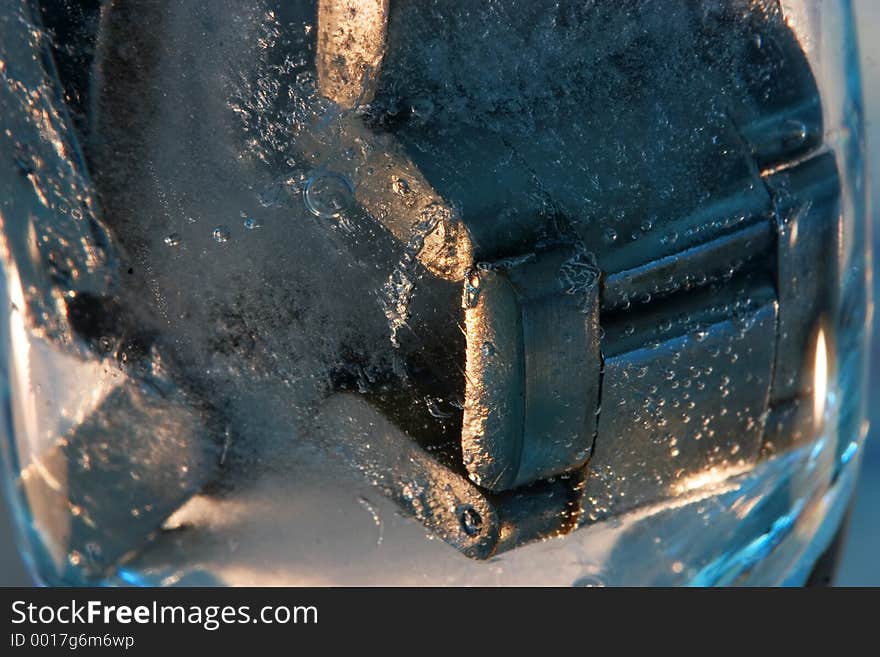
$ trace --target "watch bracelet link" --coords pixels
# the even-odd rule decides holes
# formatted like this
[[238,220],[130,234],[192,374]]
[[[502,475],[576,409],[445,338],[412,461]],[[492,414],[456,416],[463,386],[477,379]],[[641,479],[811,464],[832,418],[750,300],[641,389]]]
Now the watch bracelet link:
[[[753,154],[753,171],[740,187],[677,223],[698,233],[708,214],[732,218],[682,251],[615,271],[604,271],[583,240],[561,238],[515,240],[512,250],[494,247],[492,260],[476,262],[461,281],[466,337],[465,392],[461,442],[462,463],[452,469],[426,467],[421,478],[422,503],[410,509],[426,526],[467,555],[480,558],[687,493],[704,481],[709,471],[728,476],[747,471],[759,461],[812,439],[816,427],[813,362],[824,319],[834,310],[839,184],[834,154],[820,151],[822,124],[819,98],[809,68],[793,36],[788,34],[786,64],[797,74],[783,105],[741,107],[733,113],[739,135]],[[459,484],[470,479],[480,502],[458,499],[426,516],[424,500],[437,500],[432,472],[442,481],[453,475]],[[410,461],[432,458],[417,448]],[[405,467],[397,477],[411,482]]]
[[[612,302],[605,313],[601,298],[620,296],[603,283],[583,251],[570,245],[547,245],[531,254],[476,266],[463,283],[467,357],[461,465],[450,468],[433,457],[379,411],[384,407],[347,392],[331,396],[317,417],[340,438],[340,451],[363,468],[394,499],[439,536],[469,556],[483,559],[532,541],[553,536],[690,492],[715,470],[726,476],[745,472],[761,460],[804,443],[814,437],[813,355],[824,315],[833,308],[833,248],[839,188],[833,154],[821,153],[766,178],[775,200],[757,223],[725,238],[683,254],[676,262],[683,281],[703,274],[688,271],[688,262],[712,261],[712,253],[732,254],[731,243],[743,247],[719,279],[624,309]],[[579,262],[588,273],[574,294],[564,269]],[[350,449],[359,435],[371,437],[372,454]],[[388,462],[387,455],[402,451],[407,457]],[[376,430],[388,441],[380,449]]]

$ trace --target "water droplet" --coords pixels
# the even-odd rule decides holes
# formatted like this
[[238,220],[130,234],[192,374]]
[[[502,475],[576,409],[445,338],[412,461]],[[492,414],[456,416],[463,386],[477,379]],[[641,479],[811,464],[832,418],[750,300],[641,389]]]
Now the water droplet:
[[253,230],[262,226],[258,220],[251,217],[246,217],[243,222],[245,229],[249,230]]
[[608,244],[612,243],[616,241],[618,236],[617,232],[613,228],[609,228],[604,231],[603,238]]
[[345,209],[351,205],[354,191],[349,181],[342,175],[330,172],[316,173],[308,179],[303,192],[305,206],[311,213],[320,218],[334,218],[339,216]]
[[481,352],[485,357],[489,357],[493,356],[496,352],[496,348],[494,344],[490,342],[484,342],[481,348]]
[[212,235],[214,240],[219,243],[223,243],[227,242],[230,238],[230,233],[229,228],[223,225],[219,225],[214,228]]

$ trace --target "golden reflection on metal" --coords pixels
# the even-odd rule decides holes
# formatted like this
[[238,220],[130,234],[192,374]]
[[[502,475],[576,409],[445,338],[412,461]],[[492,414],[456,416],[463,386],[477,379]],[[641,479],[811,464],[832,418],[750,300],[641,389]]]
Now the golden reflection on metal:
[[462,305],[465,312],[466,349],[464,410],[461,441],[468,475],[474,483],[492,488],[503,477],[509,474],[507,468],[518,467],[522,440],[524,364],[520,336],[520,309],[515,291],[506,278],[491,271],[473,271],[468,275],[464,287]]
[[[350,174],[354,184],[356,200],[403,244],[418,244],[418,260],[437,277],[460,282],[473,261],[470,237],[454,209],[442,199],[391,136],[374,134],[352,112],[343,112],[335,125],[338,151],[361,153],[362,158]],[[386,45],[389,0],[319,0],[316,68],[320,92],[343,110],[352,110],[372,99]],[[362,175],[367,171],[375,171],[375,175]]]
[[808,3],[803,0],[780,0],[780,7],[786,24],[795,34],[801,47],[807,56],[813,58],[818,45],[814,36],[821,33],[817,24],[818,7],[813,7],[812,3]]
[[814,426],[817,430],[821,429],[825,412],[828,387],[828,357],[826,336],[824,330],[820,327],[818,334],[814,359],[813,406],[813,412]]
[[317,65],[318,81],[323,94],[345,109],[349,109],[363,102],[368,102],[372,96],[376,73],[384,53],[389,0],[320,0],[318,6]]

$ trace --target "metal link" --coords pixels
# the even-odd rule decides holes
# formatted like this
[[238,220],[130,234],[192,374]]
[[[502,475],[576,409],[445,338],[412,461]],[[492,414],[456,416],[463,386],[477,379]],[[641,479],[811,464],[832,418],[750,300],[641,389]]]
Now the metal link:
[[570,247],[539,251],[519,259],[477,266],[465,282],[464,301],[467,342],[466,381],[462,441],[464,461],[473,482],[493,491],[505,490],[579,468],[590,455],[594,434],[600,382],[598,269],[588,256]]
[[330,396],[321,407],[316,418],[316,425],[328,436],[333,436],[336,452],[357,463],[367,478],[433,533],[469,557],[485,560],[497,553],[537,540],[569,531],[578,522],[580,510],[579,500],[580,476],[559,477],[499,494],[494,494],[473,485],[464,477],[441,465],[402,431],[359,395],[348,393],[339,393]]
[[[752,2],[692,3],[692,9],[697,27],[695,36],[703,62],[726,80],[736,80],[737,84],[729,85],[736,93],[730,100],[727,110],[738,127],[738,132],[750,147],[756,164],[760,170],[776,167],[803,157],[821,145],[823,127],[821,103],[809,63],[802,53],[795,34],[788,26],[780,4],[777,0],[756,0]],[[751,5],[758,11],[744,10]]]
[[683,252],[656,259],[635,268],[608,275],[602,291],[602,307],[605,312],[612,312],[623,308],[647,294],[662,296],[704,285],[728,281],[735,275],[761,268],[766,268],[768,258],[772,258],[776,243],[774,226],[763,217],[759,221],[744,229],[695,246]]
[[824,153],[767,178],[768,187],[773,191],[778,230],[777,285],[780,308],[773,384],[770,391],[772,412],[768,422],[764,450],[768,456],[794,447],[810,439],[819,420],[814,410],[814,397],[824,393],[816,389],[815,354],[826,347],[817,341],[832,339],[827,318],[836,305],[837,253],[839,241],[840,189],[835,157],[832,153]]
[[330,396],[319,410],[315,423],[336,440],[336,449],[344,457],[358,464],[366,476],[403,508],[441,538],[469,557],[484,559],[495,553],[499,536],[499,519],[492,503],[486,495],[462,476],[441,465],[409,437],[362,398],[355,394],[341,393]]
[[[606,356],[598,436],[586,483],[584,508],[588,521],[600,520],[644,504],[675,496],[688,487],[690,479],[713,468],[740,469],[758,459],[773,363],[777,308],[772,288],[744,289],[732,286],[688,299],[689,304],[663,308],[664,315],[652,315],[649,321],[667,330],[635,332],[639,343],[621,353]],[[683,316],[692,318],[700,314],[698,301],[732,309],[726,318],[712,321],[710,312],[706,312],[707,323],[698,321],[699,329],[688,328],[695,322],[679,320]],[[749,298],[749,303],[737,308],[737,299]]]
[[773,190],[778,234],[777,285],[780,309],[777,353],[771,397],[774,403],[812,395],[814,378],[811,361],[804,361],[804,354],[815,352],[810,347],[814,344],[821,320],[833,308],[836,271],[839,207],[839,183],[835,158],[832,153],[824,153],[768,178],[768,187]]
[[[462,218],[450,210],[450,234],[461,220],[471,241],[459,237],[456,255],[492,262],[475,267],[464,281],[466,365],[461,444],[464,469],[495,507],[500,535],[493,553],[687,492],[709,471],[739,473],[776,450],[789,447],[809,434],[803,423],[812,375],[801,366],[821,315],[831,307],[829,278],[834,266],[827,245],[835,243],[836,171],[832,156],[822,155],[780,173],[774,171],[816,149],[822,134],[821,107],[809,66],[775,2],[769,2],[743,22],[736,7],[709,10],[694,4],[694,41],[707,77],[702,82],[737,90],[726,98],[729,121],[714,123],[712,141],[693,140],[689,159],[717,168],[714,174],[669,197],[645,195],[637,209],[611,189],[591,200],[603,207],[621,207],[620,231],[625,238],[638,233],[647,216],[663,218],[663,229],[609,245],[595,216],[580,215],[582,191],[568,183],[571,172],[590,166],[620,177],[618,188],[651,178],[651,172],[623,171],[605,153],[588,145],[609,140],[602,126],[571,126],[552,117],[531,139],[463,128],[452,145],[428,144],[416,130],[398,130],[397,169],[418,172],[416,188],[430,186],[430,199],[453,198],[467,210]],[[571,244],[588,244],[604,274],[581,307],[560,285],[561,254],[534,247],[553,230],[559,214],[566,215]],[[499,208],[499,199],[485,193],[484,178],[500,191],[523,189],[517,201]],[[644,126],[614,115],[611,129],[640,135]],[[583,165],[572,153],[590,153]],[[399,225],[388,229],[402,240]],[[588,468],[582,468],[596,439]],[[663,185],[676,186],[674,174]]]

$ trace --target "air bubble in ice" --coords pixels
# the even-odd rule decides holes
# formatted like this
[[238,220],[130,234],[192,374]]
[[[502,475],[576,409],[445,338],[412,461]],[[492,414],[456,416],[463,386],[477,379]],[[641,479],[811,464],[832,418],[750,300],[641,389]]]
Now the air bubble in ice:
[[215,241],[219,243],[223,243],[227,242],[230,238],[230,232],[227,226],[220,225],[215,227],[212,234]]
[[305,206],[311,213],[320,218],[334,218],[339,216],[345,208],[351,204],[354,191],[350,182],[342,175],[330,172],[321,172],[312,175],[306,182],[303,193]]

